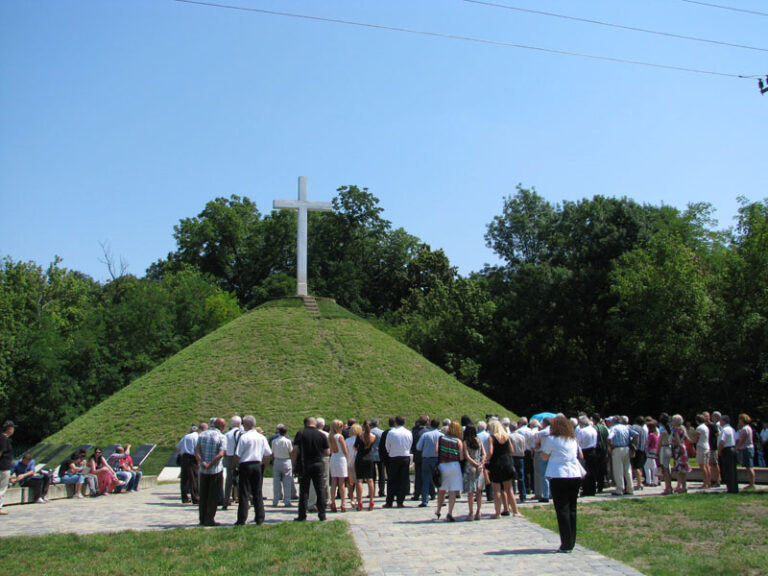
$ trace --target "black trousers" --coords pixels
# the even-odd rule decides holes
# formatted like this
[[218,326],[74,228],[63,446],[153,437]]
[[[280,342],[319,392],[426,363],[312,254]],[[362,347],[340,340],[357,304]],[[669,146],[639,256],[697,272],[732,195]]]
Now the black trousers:
[[534,466],[533,456],[533,452],[529,450],[526,450],[524,456],[524,465],[525,481],[528,492],[529,491],[533,490],[535,485]]
[[550,490],[557,519],[561,543],[560,548],[564,550],[571,550],[575,545],[576,539],[577,517],[577,502],[579,490],[581,482],[581,478],[550,478]]
[[598,446],[595,450],[595,455],[597,463],[597,476],[596,481],[598,494],[604,492],[605,483],[605,479],[607,475],[608,460],[608,456],[607,452]]
[[721,473],[722,479],[726,485],[728,493],[738,493],[738,482],[737,469],[736,452],[733,447],[723,448],[721,455],[722,460],[721,469]]
[[47,474],[36,474],[21,481],[19,486],[32,488],[35,499],[40,498],[44,498],[47,496],[48,490],[52,480],[51,476]]
[[216,474],[200,474],[199,495],[199,524],[208,526],[214,524],[218,504],[220,500],[223,488],[223,471]]
[[385,496],[386,481],[387,477],[386,472],[386,466],[384,461],[379,461],[374,463],[374,481],[378,483],[378,492],[379,496]]
[[[422,457],[420,453],[418,455],[414,454],[414,463],[415,473],[413,495],[413,500],[418,500],[420,496],[422,483]],[[410,477],[409,480],[408,488],[406,493],[410,493]]]
[[391,506],[396,497],[398,506],[402,505],[409,490],[409,471],[410,457],[390,457],[388,461],[388,471],[386,503]]
[[181,501],[187,502],[191,499],[193,503],[199,503],[198,478],[199,470],[195,455],[183,454],[181,457],[181,479],[180,483],[181,495]]
[[305,520],[307,516],[307,506],[309,497],[310,483],[314,486],[317,497],[317,502],[318,518],[325,521],[326,513],[327,479],[324,470],[324,463],[321,461],[305,465],[303,472],[299,479],[299,496],[298,519]]
[[582,482],[582,496],[593,496],[596,494],[597,484],[599,473],[599,459],[595,448],[582,449],[585,463],[585,468],[587,473]]
[[238,469],[239,491],[239,497],[237,517],[237,524],[242,525],[246,523],[251,504],[253,504],[255,515],[254,521],[259,525],[264,522],[265,517],[265,513],[263,501],[262,486],[263,478],[261,462],[252,461],[250,462],[241,462]]

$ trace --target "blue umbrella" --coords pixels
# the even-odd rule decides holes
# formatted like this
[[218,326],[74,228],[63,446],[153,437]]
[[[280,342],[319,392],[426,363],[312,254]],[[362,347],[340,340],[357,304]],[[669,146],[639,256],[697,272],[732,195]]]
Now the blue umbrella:
[[556,417],[556,414],[551,412],[542,412],[532,416],[531,419],[535,419],[540,422],[542,422],[544,418],[547,418],[552,419]]

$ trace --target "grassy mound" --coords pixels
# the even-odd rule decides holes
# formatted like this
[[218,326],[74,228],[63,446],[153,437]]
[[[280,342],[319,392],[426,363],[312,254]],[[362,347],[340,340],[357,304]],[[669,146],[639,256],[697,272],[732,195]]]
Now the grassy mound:
[[253,414],[264,431],[271,432],[280,421],[286,424],[291,434],[301,427],[305,415],[322,415],[326,420],[379,417],[384,424],[389,416],[403,412],[410,426],[420,413],[452,418],[467,414],[477,419],[487,413],[509,414],[508,410],[461,383],[407,347],[332,302],[320,302],[321,319],[314,319],[297,298],[271,302],[246,314],[201,339],[95,407],[45,441],[77,445],[91,441],[99,444],[152,442],[164,447],[173,446],[191,425],[217,415],[228,419],[233,414]]

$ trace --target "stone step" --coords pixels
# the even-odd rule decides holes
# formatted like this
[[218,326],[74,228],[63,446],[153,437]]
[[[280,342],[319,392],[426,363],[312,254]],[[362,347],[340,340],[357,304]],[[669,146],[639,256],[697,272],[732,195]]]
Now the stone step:
[[[31,488],[19,487],[14,486],[8,489],[5,495],[4,501],[4,505],[24,504],[34,502],[36,496]],[[55,484],[49,487],[47,499],[51,500],[71,498],[74,493],[73,485]],[[157,486],[157,476],[142,476],[139,486],[140,490],[150,489]],[[83,483],[84,489],[87,492],[87,483]],[[84,495],[87,495],[84,491]]]

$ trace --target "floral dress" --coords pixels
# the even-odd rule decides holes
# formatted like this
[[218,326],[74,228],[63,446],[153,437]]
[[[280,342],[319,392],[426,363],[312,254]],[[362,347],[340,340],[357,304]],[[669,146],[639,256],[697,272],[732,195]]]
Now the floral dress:
[[[465,467],[463,478],[463,490],[467,493],[482,490],[485,486],[484,475],[477,467],[473,466],[467,460]],[[478,442],[479,446],[475,449],[467,448],[469,457],[476,462],[482,462],[484,458],[482,443]]]
[[674,461],[674,465],[672,468],[672,472],[690,473],[691,469],[688,463],[688,453],[684,443],[687,436],[683,428],[676,428],[672,430],[671,441],[672,454]]

